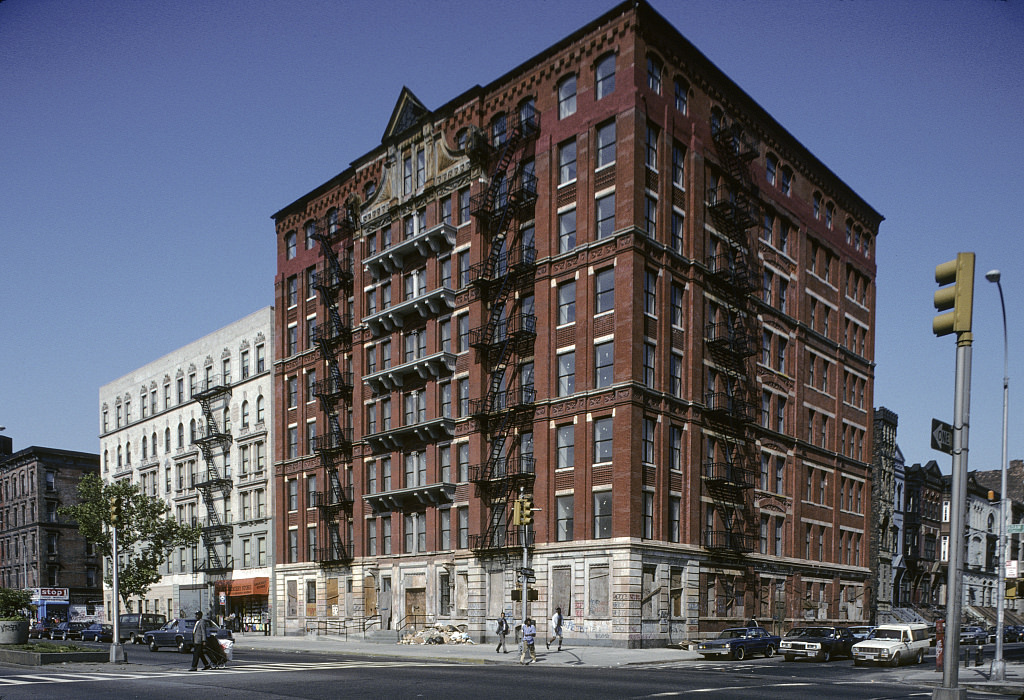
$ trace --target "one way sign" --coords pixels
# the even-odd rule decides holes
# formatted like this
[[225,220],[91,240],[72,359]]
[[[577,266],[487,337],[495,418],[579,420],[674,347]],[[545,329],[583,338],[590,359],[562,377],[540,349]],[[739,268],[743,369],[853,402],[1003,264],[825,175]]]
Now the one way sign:
[[943,452],[952,456],[953,434],[953,427],[949,424],[943,422],[936,419],[932,419],[931,432],[931,448],[935,450]]

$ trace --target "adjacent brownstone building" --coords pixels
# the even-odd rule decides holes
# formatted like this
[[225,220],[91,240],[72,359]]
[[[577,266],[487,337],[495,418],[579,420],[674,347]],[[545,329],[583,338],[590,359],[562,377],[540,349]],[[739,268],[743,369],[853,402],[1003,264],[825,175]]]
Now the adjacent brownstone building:
[[[756,617],[785,626],[801,620],[865,620],[869,599],[868,529],[871,494],[875,242],[882,217],[645,3],[622,4],[513,70],[432,110],[403,89],[379,147],[360,157],[339,175],[277,212],[275,477],[278,556],[276,583],[278,629],[296,633],[313,620],[400,627],[432,619],[468,624],[473,636],[484,636],[501,610],[522,613],[511,597],[525,545],[536,580],[531,615],[542,620],[560,605],[573,642],[622,645],[661,644]],[[537,510],[527,535],[511,522],[514,498],[531,493]]]
[[64,619],[97,616],[102,610],[102,563],[95,549],[80,536],[76,524],[58,515],[57,508],[78,504],[78,482],[87,473],[99,473],[99,455],[35,446],[12,453],[7,449],[0,453],[0,586],[33,589],[42,615]]

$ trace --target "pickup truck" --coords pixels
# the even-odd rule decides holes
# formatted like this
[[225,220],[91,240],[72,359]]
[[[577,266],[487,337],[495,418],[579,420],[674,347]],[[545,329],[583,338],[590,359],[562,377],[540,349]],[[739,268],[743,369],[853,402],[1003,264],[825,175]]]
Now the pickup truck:
[[741,660],[752,654],[763,654],[766,658],[774,655],[780,644],[780,637],[770,634],[766,629],[759,627],[726,628],[715,639],[699,642],[697,650],[704,658],[730,657],[736,660]]
[[789,631],[781,641],[779,651],[784,657],[785,661],[792,661],[799,657],[810,658],[820,661],[827,662],[834,656],[843,656],[853,658],[852,646],[856,641],[849,629],[841,627],[821,626],[796,627]]

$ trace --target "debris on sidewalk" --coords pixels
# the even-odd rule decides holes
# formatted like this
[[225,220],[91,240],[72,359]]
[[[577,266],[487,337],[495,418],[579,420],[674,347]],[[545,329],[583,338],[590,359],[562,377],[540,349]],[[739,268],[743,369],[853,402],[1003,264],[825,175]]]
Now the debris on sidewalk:
[[434,625],[423,628],[415,633],[405,634],[398,643],[411,645],[424,644],[476,644],[468,634],[466,625]]

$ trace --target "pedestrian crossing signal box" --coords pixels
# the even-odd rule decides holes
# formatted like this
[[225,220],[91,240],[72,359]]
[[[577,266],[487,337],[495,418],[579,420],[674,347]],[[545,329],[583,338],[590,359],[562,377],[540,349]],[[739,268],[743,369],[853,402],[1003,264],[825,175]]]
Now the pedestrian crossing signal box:
[[[537,589],[533,588],[527,588],[527,598],[528,602],[539,601],[539,593]],[[516,588],[511,590],[511,600],[517,602],[521,601],[521,588]]]

